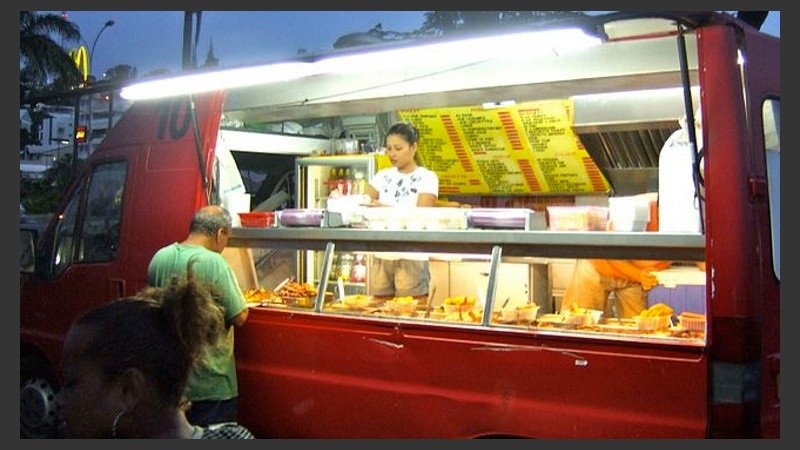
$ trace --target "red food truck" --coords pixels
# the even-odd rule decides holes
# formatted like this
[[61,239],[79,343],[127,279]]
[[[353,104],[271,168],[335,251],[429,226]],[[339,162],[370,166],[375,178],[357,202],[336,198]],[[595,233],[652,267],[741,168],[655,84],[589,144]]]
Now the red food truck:
[[[780,41],[725,13],[627,13],[619,12],[580,20],[455,39],[434,39],[350,49],[278,63],[150,80],[124,87],[122,94],[136,101],[89,158],[45,230],[21,224],[20,324],[20,417],[22,437],[52,437],[59,420],[56,398],[63,338],[72,321],[88,308],[144,288],[148,261],[159,247],[184,238],[192,212],[206,203],[223,204],[233,212],[274,211],[276,223],[263,227],[235,224],[226,253],[252,306],[247,324],[235,332],[240,422],[263,438],[779,438],[780,427]],[[329,193],[358,171],[366,179],[383,165],[379,148],[391,123],[409,120],[420,129],[419,155],[440,178],[440,206],[422,209],[369,208]],[[604,310],[561,306],[579,260],[645,259],[670,262],[647,297],[647,308],[632,318],[621,314],[613,296]],[[410,253],[430,260],[431,284],[427,302],[396,298],[383,303],[368,294],[364,273],[351,270],[377,252]],[[287,283],[307,292],[288,296]]]

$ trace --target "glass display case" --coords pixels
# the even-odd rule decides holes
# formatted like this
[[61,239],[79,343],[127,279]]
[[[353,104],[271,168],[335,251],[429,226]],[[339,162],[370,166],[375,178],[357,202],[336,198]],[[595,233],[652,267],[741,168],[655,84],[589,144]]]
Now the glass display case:
[[[302,305],[285,305],[279,300],[258,306],[295,309],[317,314],[330,314],[374,320],[387,320],[473,328],[477,327],[530,333],[616,340],[633,340],[695,346],[705,346],[705,272],[692,265],[705,259],[704,235],[685,234],[624,232],[572,232],[485,230],[403,231],[321,227],[313,228],[234,229],[229,245],[242,247],[300,249],[317,254],[319,276],[314,278],[312,299]],[[548,265],[578,259],[599,257],[613,259],[637,259],[681,261],[686,270],[692,270],[692,282],[685,285],[673,272],[660,275],[659,295],[649,299],[647,310],[638,317],[620,317],[612,307],[602,311],[585,308],[560,308],[553,303],[553,292],[548,280]],[[468,292],[431,294],[426,301],[397,298],[380,301],[358,290],[336,289],[333,285],[342,285],[342,279],[333,272],[334,260],[350,259],[345,255],[365,255],[375,252],[422,252],[444,261],[448,259],[463,265],[467,261],[485,269],[486,283],[473,295]],[[687,303],[684,293],[672,300],[665,291],[678,285],[696,290],[697,297]],[[537,269],[529,273],[545,281],[528,284],[532,278],[524,278],[509,268],[516,264],[525,264]],[[508,294],[499,293],[510,286],[524,284],[530,293],[511,302]],[[351,274],[355,260],[349,260]]]

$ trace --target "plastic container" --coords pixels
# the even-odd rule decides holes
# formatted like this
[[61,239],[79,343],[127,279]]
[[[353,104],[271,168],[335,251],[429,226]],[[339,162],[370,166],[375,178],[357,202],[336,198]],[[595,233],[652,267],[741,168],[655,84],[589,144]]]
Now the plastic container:
[[460,313],[465,313],[471,310],[475,306],[472,304],[443,304],[442,306],[445,313],[448,315]]
[[603,310],[588,309],[584,309],[579,311],[566,310],[562,311],[566,323],[574,325],[585,326],[592,326],[598,324],[603,314]]
[[670,325],[670,316],[661,316],[649,317],[635,316],[634,319],[638,329],[644,331],[655,331],[667,329]]
[[[699,202],[695,195],[692,172],[693,172],[693,158],[694,148],[692,144],[683,141],[674,133],[666,142],[660,152],[658,172],[659,177],[658,198],[659,232],[688,233],[701,233],[701,228]],[[675,133],[681,133],[680,129]]]
[[521,305],[514,308],[517,321],[526,322],[530,322],[535,320],[540,306],[533,304],[527,304],[525,305]]
[[706,322],[705,318],[690,317],[681,315],[679,317],[681,327],[685,330],[696,331],[705,331]]
[[466,209],[446,207],[364,207],[361,211],[368,228],[376,230],[410,230],[414,231],[427,230],[462,230],[467,228],[467,222]]
[[608,199],[609,203],[609,228],[614,231],[646,231],[650,218],[650,202],[647,198],[640,196],[624,196],[622,197],[611,197]]
[[275,212],[248,212],[246,213],[239,213],[239,217],[242,225],[244,227],[265,228],[274,226],[275,220]]
[[597,206],[547,206],[549,229],[557,231],[602,231],[606,230],[609,208]]

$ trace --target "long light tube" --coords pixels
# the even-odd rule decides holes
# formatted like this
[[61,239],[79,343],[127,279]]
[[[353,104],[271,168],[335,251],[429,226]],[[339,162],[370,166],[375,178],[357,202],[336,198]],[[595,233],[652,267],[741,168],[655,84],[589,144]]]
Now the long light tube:
[[133,100],[154,99],[240,87],[271,83],[295,79],[314,74],[315,69],[312,63],[292,62],[250,67],[220,70],[211,72],[196,73],[138,83],[122,88],[120,95],[124,99]]
[[217,71],[184,75],[133,84],[122,89],[120,95],[127,100],[153,99],[263,84],[275,83],[325,73],[361,73],[385,69],[389,66],[411,60],[416,65],[431,63],[476,62],[492,58],[519,56],[530,57],[546,53],[560,55],[575,50],[599,44],[601,39],[587,35],[581,29],[561,29],[465,39],[461,40],[385,49],[360,53],[326,57],[313,62],[287,62],[244,68],[225,69]]

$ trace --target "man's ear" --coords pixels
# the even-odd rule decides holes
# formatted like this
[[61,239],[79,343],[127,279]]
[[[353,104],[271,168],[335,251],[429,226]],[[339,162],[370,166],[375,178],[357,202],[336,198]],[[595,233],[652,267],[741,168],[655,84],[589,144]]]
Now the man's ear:
[[222,239],[224,234],[228,232],[228,230],[224,228],[220,228],[217,230],[216,237],[217,241],[221,240]]

